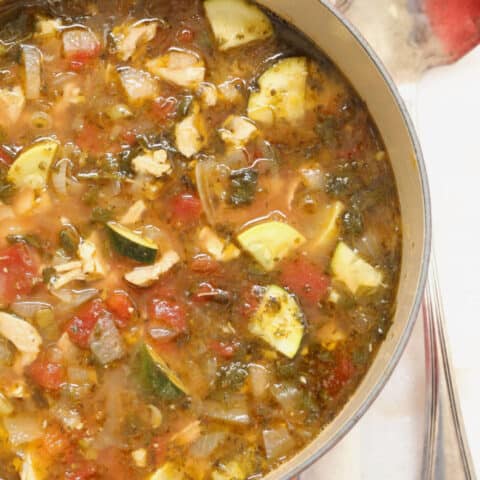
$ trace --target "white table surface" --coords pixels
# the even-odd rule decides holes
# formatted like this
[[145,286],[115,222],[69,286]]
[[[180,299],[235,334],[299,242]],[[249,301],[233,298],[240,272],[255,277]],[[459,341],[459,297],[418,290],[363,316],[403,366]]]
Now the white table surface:
[[[410,105],[422,146],[428,171],[432,198],[434,239],[454,367],[470,446],[476,469],[480,474],[480,417],[478,410],[480,403],[480,136],[480,46],[454,65],[436,68],[426,73],[417,84],[403,87],[402,91]],[[307,480],[414,480],[420,478],[424,420],[424,357],[422,324],[420,318],[407,348],[394,374],[373,406],[350,433],[330,452],[301,477]]]

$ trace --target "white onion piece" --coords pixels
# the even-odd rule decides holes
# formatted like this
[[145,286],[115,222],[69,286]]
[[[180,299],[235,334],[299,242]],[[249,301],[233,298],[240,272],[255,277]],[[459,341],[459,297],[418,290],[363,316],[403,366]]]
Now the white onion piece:
[[202,458],[206,458],[211,454],[225,441],[227,437],[227,433],[222,431],[208,433],[202,436],[192,445],[190,449],[190,453],[193,457]]
[[56,167],[52,172],[52,182],[56,192],[63,195],[67,195],[67,171],[70,164],[70,160],[66,159],[62,159],[57,163]]
[[125,348],[121,337],[111,316],[106,315],[99,319],[90,337],[89,345],[91,350],[100,362],[101,364],[105,365],[110,363],[123,357],[125,353]]
[[249,373],[249,383],[251,391],[254,397],[259,398],[263,397],[266,393],[270,385],[270,373],[267,368],[262,365],[256,364],[252,364],[248,367]]
[[26,98],[31,100],[39,98],[41,87],[41,64],[42,56],[40,51],[35,47],[28,45],[24,45],[22,48],[22,53],[25,70],[25,94]]
[[250,423],[250,416],[249,414],[246,396],[238,394],[231,397],[224,403],[212,400],[206,400],[201,407],[202,414],[212,419],[234,424],[240,424],[245,425]]
[[273,429],[263,430],[263,440],[267,458],[271,460],[273,459],[277,459],[286,455],[295,446],[295,442],[285,426]]
[[301,392],[298,388],[293,385],[289,384],[274,384],[269,388],[272,394],[276,400],[282,407],[286,412],[290,412],[296,410],[301,399]]
[[325,185],[325,177],[324,173],[321,169],[315,168],[304,168],[300,170],[301,177],[304,184],[308,189],[315,190],[322,190]]
[[34,441],[42,437],[43,433],[42,424],[42,420],[37,416],[27,413],[17,415],[4,418],[3,423],[9,437],[9,441],[13,446],[17,446]]
[[67,289],[53,290],[50,292],[64,303],[70,308],[73,309],[94,298],[99,294],[99,290],[91,288],[81,290]]
[[42,302],[34,301],[19,301],[13,303],[10,308],[15,314],[21,317],[26,318],[30,318],[34,317],[37,312],[41,310],[50,309],[52,308],[50,304]]

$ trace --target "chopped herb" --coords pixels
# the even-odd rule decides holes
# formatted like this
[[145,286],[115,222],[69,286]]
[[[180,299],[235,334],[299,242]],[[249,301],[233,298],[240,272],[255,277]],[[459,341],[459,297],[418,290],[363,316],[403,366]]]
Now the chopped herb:
[[51,267],[47,267],[42,270],[42,278],[44,283],[47,284],[55,277],[56,273],[56,272],[55,268]]
[[193,101],[193,96],[189,95],[187,95],[182,98],[178,104],[177,109],[177,117],[180,118],[184,118],[188,113],[191,105]]
[[33,234],[13,234],[11,235],[7,235],[7,240],[10,244],[23,243],[38,249],[43,249],[43,243],[41,239],[37,235]]
[[4,201],[4,202],[9,200],[15,191],[15,187],[12,183],[7,180],[6,175],[6,171],[0,171],[0,200]]
[[251,204],[254,198],[257,189],[258,173],[250,168],[247,168],[235,171],[230,175],[230,186],[229,197],[228,199],[230,204],[236,206],[242,206]]
[[360,234],[364,230],[363,218],[362,214],[360,210],[354,207],[352,207],[343,214],[342,219],[342,224],[344,232],[351,235],[356,236]]
[[59,241],[61,246],[67,255],[73,256],[77,250],[79,239],[78,233],[72,228],[68,227],[64,227],[59,233]]
[[217,374],[218,378],[217,383],[219,387],[226,390],[235,391],[241,388],[245,381],[248,375],[248,371],[245,365],[241,362],[233,362],[227,365],[222,366]]
[[319,121],[316,126],[315,130],[320,139],[322,143],[328,147],[336,147],[338,143],[338,135],[339,127],[338,122],[336,118],[332,116],[327,116]]
[[365,365],[367,362],[369,357],[369,353],[367,349],[363,348],[361,348],[353,352],[352,356],[352,360],[354,364],[359,365]]
[[109,221],[113,219],[113,214],[112,210],[106,208],[98,207],[94,207],[92,211],[91,220],[93,222],[102,223],[106,223]]

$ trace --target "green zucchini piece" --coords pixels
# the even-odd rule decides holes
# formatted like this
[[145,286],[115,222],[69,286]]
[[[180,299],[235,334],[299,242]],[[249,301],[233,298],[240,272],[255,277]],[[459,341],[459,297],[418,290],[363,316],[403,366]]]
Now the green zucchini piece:
[[136,357],[136,364],[134,370],[138,380],[145,391],[168,401],[177,399],[188,393],[187,389],[175,373],[170,368],[162,358],[155,352],[151,346],[144,344],[139,350]]
[[282,288],[276,285],[269,285],[257,310],[250,322],[248,328],[251,333],[261,338],[275,349],[289,358],[294,358],[300,346],[304,332],[304,327],[302,321],[303,315],[300,307],[292,295]]
[[126,227],[116,222],[107,222],[107,230],[113,247],[120,255],[128,257],[139,262],[150,264],[154,262],[158,251],[158,247],[154,242],[135,233]]
[[49,170],[57,152],[59,146],[57,142],[52,140],[46,140],[35,144],[21,152],[9,169],[7,177],[9,181],[19,187],[29,187],[35,189],[41,189],[45,187],[48,179]]
[[248,105],[248,115],[252,120],[272,126],[277,120],[284,120],[293,124],[303,119],[306,109],[306,95],[308,71],[306,57],[291,57],[280,60],[264,72],[258,80],[259,90],[250,94]]
[[382,282],[382,273],[373,267],[359,256],[360,255],[349,247],[343,242],[339,242],[332,257],[331,266],[332,272],[336,279],[344,283],[354,295],[360,287],[364,287],[377,288]]
[[238,235],[237,239],[242,248],[249,253],[268,271],[273,270],[277,262],[286,257],[292,251],[301,245],[306,241],[305,237],[294,228],[287,224],[277,221],[270,221],[253,226]]
[[223,51],[255,41],[263,40],[273,35],[273,28],[271,23],[267,16],[256,6],[245,0],[206,0],[204,4],[206,15],[209,21],[220,51]]

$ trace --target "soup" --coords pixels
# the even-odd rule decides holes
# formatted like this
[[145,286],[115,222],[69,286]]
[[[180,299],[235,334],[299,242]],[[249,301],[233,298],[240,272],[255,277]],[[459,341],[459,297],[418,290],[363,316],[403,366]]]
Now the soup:
[[388,330],[395,307],[401,248],[399,202],[387,152],[363,102],[335,66],[296,32],[255,5],[242,0],[108,1],[59,3],[17,11],[0,30],[0,306],[0,478],[7,480],[75,479],[234,480],[262,477],[308,444],[343,407],[363,377]]

